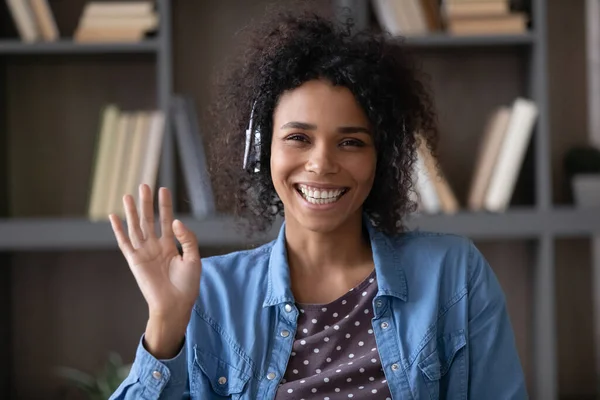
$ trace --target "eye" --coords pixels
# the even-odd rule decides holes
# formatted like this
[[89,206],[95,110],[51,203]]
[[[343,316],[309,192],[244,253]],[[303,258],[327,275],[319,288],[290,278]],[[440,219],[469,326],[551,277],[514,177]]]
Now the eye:
[[306,135],[295,133],[297,134],[292,134],[286,137],[285,139],[287,140],[303,142],[308,142],[308,137],[307,139]]
[[364,142],[360,141],[362,140],[354,139],[344,139],[340,144],[345,147],[349,147],[347,146],[354,147],[362,147],[364,146]]

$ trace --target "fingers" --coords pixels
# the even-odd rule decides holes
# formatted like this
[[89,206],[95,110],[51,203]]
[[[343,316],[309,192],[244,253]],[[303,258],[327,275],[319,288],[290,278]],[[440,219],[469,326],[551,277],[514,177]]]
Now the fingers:
[[165,239],[172,240],[174,239],[174,234],[172,226],[173,220],[173,208],[171,195],[169,190],[163,187],[159,189],[159,204],[160,226],[162,235]]
[[119,247],[127,259],[134,251],[133,247],[128,235],[124,231],[121,221],[115,214],[110,214],[109,219]]
[[153,204],[152,193],[150,187],[146,184],[142,184],[139,188],[140,209],[141,213],[141,219],[140,224],[141,230],[143,233],[144,240],[155,236],[154,219],[154,209]]
[[187,229],[181,221],[175,220],[173,223],[173,230],[176,238],[181,244],[183,252],[182,258],[186,261],[191,262],[200,260],[199,250],[198,248],[197,241],[195,235],[191,231]]
[[140,223],[137,210],[134,199],[131,195],[125,195],[123,198],[123,203],[125,211],[127,224],[128,228],[129,237],[134,248],[139,248],[144,240],[144,235],[140,227]]

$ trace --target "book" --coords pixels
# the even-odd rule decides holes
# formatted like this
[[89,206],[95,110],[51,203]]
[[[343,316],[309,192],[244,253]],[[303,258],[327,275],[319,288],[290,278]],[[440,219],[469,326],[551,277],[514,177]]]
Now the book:
[[56,41],[59,37],[59,33],[58,28],[50,7],[48,0],[29,0],[37,25],[41,33],[42,38],[46,41]]
[[124,213],[122,198],[124,194],[125,186],[125,181],[127,173],[127,160],[129,156],[132,132],[135,128],[136,120],[136,116],[133,111],[121,112],[115,140],[114,154],[109,164],[110,172],[110,182],[107,207],[105,214],[113,213],[123,217]]
[[447,214],[454,214],[459,211],[460,205],[453,191],[446,178],[438,168],[436,160],[427,145],[425,140],[421,138],[418,150],[419,155],[423,160],[424,166],[426,170],[429,180],[432,184],[438,198],[441,211]]
[[413,178],[418,196],[418,202],[420,207],[420,211],[430,214],[435,214],[441,212],[441,206],[440,199],[438,195],[425,162],[424,156],[420,149],[417,149],[417,158],[414,167],[414,176]]
[[472,179],[467,202],[467,207],[472,211],[479,211],[484,209],[485,196],[492,174],[494,166],[498,158],[504,137],[506,133],[511,112],[509,106],[501,106],[494,111],[487,121],[479,147],[476,160],[474,164],[474,174]]
[[148,34],[157,30],[159,25],[159,13],[155,11],[153,2],[147,1],[96,2],[87,3],[83,11],[73,36],[76,42],[139,42]]
[[210,178],[208,174],[207,165],[203,144],[197,121],[197,117],[194,111],[194,104],[191,98],[177,95],[173,96],[171,108],[175,131],[175,135],[177,146],[181,159],[184,178],[190,198],[192,215],[196,218],[202,219],[214,213],[215,209],[214,198]]
[[21,0],[5,0],[21,39],[25,42],[29,43],[37,41],[40,37],[40,33],[32,10],[28,2]]
[[138,187],[140,183],[143,158],[149,141],[149,129],[150,117],[148,112],[143,111],[139,111],[134,113],[136,121],[135,126],[131,133],[131,145],[126,159],[125,172],[125,180],[122,189],[123,194],[131,194],[137,205],[139,200],[138,192]]
[[448,33],[455,35],[479,35],[502,34],[520,34],[527,31],[527,16],[523,13],[513,13],[503,16],[496,16],[469,18],[455,18],[447,20],[446,24]]
[[442,12],[446,19],[453,19],[477,17],[504,16],[510,14],[510,5],[509,0],[496,0],[494,1],[481,1],[459,2],[445,2],[442,6]]
[[491,177],[485,199],[485,209],[495,212],[501,212],[507,209],[513,193],[518,176],[533,130],[538,113],[538,109],[535,103],[529,99],[521,98],[517,98],[513,104],[510,117],[506,131]]
[[85,6],[82,15],[84,17],[115,17],[126,18],[149,14],[153,12],[154,8],[154,1],[137,1],[89,1]]
[[140,175],[139,184],[146,184],[150,187],[152,192],[155,193],[162,147],[164,138],[165,126],[165,114],[161,111],[156,110],[151,112],[150,111],[148,127],[147,143],[145,149],[141,162],[142,163]]
[[422,35],[441,28],[441,22],[439,14],[439,9],[436,0],[372,0],[372,5],[377,19],[382,29],[395,36],[399,35],[408,36]]
[[88,209],[88,218],[93,221],[105,220],[108,216],[108,196],[111,176],[110,169],[112,162],[112,156],[115,152],[116,135],[119,122],[120,108],[114,104],[108,104],[102,108],[100,115],[100,121],[98,133],[96,137],[95,152],[94,159],[92,165],[92,181]]

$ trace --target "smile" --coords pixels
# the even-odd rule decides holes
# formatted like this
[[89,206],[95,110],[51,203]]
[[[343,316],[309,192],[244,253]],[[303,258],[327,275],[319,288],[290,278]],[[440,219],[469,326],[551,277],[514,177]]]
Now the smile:
[[324,188],[312,187],[308,185],[301,184],[297,184],[295,187],[298,192],[305,200],[312,204],[328,204],[337,202],[348,190],[347,188]]

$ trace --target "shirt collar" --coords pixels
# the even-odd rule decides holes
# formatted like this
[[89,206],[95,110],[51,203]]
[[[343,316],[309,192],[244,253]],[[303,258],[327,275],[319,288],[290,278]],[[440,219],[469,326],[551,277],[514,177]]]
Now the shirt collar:
[[[366,228],[370,238],[378,285],[378,295],[386,295],[396,297],[404,301],[407,301],[407,284],[405,274],[400,262],[398,251],[391,238],[376,229],[366,214],[363,218],[363,223]],[[291,289],[291,285],[285,238],[285,221],[284,221],[274,242],[269,256],[267,291],[263,307],[272,306],[287,302],[291,303],[295,302]]]
[[404,301],[407,301],[408,290],[406,278],[404,270],[401,264],[399,251],[393,239],[376,229],[368,217],[364,214],[363,219],[363,223],[369,234],[377,278],[378,290],[377,296],[384,295],[396,297]]
[[285,239],[285,219],[282,224],[278,235],[271,249],[268,268],[268,280],[267,293],[262,307],[272,306],[286,302],[294,303],[294,298],[291,289],[291,285],[289,269],[287,258],[287,253]]

